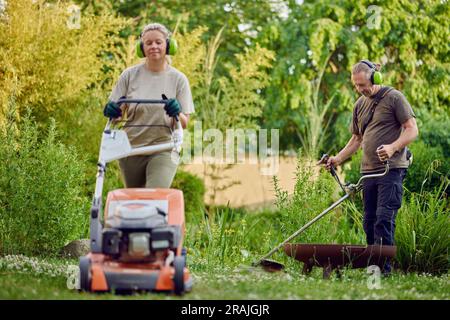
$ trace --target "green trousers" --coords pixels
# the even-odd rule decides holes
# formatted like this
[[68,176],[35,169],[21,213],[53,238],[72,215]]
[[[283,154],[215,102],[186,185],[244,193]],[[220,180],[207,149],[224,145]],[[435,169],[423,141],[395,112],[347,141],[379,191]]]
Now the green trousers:
[[125,184],[126,188],[170,188],[177,169],[178,164],[177,159],[171,158],[180,156],[169,151],[156,154],[147,156],[135,156],[129,157],[119,160],[119,164]]

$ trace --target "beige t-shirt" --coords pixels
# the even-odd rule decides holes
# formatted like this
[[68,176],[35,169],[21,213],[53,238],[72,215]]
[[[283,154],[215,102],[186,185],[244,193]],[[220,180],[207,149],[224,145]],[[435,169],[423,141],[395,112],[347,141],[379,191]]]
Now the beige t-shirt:
[[[380,145],[392,143],[399,138],[402,131],[402,124],[415,115],[410,105],[403,94],[399,91],[394,89],[387,93],[376,107],[371,121],[368,125],[362,137],[362,147],[363,153],[361,167],[361,173],[372,173],[384,170],[384,165],[379,159],[376,150]],[[373,97],[367,97],[361,96],[356,102],[350,131],[354,134],[361,135],[362,127],[366,120],[373,105]],[[389,160],[390,168],[408,168],[409,162],[406,158],[406,147],[395,153]]]
[[[185,114],[190,114],[194,112],[194,105],[188,79],[183,73],[169,65],[163,72],[152,72],[147,69],[144,62],[126,69],[120,76],[109,97],[109,101],[116,101],[123,97],[130,99],[147,99],[162,100],[162,94],[166,95],[168,99],[174,98],[178,100],[181,106],[181,112]],[[138,147],[161,143],[170,141],[171,135],[172,119],[166,114],[163,104],[130,104],[122,106],[124,117],[123,128],[127,133],[130,142],[133,147]]]

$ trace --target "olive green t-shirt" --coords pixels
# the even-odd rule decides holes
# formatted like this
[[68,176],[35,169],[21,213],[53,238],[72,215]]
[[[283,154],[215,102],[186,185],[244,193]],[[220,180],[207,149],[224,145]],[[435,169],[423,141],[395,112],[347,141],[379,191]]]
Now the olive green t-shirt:
[[[169,65],[163,72],[152,72],[146,68],[145,63],[141,63],[128,68],[122,72],[109,97],[109,101],[116,101],[123,97],[130,99],[148,99],[161,100],[164,93],[169,99],[174,98],[178,100],[181,106],[181,112],[185,114],[190,114],[194,112],[194,105],[188,79],[183,73]],[[163,104],[130,104],[123,107],[124,113],[124,117],[123,128],[127,133],[130,142],[133,147],[139,147],[166,142],[171,140],[171,135],[172,119],[166,114]]]
[[[366,120],[373,105],[374,96],[370,97],[361,96],[355,103],[351,128],[353,134],[362,135],[362,146],[363,153],[361,167],[361,173],[370,173],[384,171],[384,165],[379,159],[376,150],[381,144],[390,144],[398,139],[403,129],[401,125],[415,115],[410,105],[404,96],[400,91],[393,89],[386,94],[376,107],[372,119],[366,128],[363,135],[362,134],[362,127]],[[406,157],[406,147],[395,153],[389,160],[390,168],[408,168],[409,162]]]

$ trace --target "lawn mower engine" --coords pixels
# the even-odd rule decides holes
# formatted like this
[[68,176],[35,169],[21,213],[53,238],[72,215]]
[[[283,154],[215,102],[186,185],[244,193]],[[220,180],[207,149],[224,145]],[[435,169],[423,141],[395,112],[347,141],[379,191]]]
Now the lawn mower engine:
[[112,216],[107,219],[103,230],[102,245],[103,253],[120,262],[154,262],[161,259],[165,260],[170,258],[170,250],[176,251],[180,241],[181,235],[180,226],[170,225],[167,222],[168,213],[157,206],[147,203],[130,201],[123,204],[117,205]]

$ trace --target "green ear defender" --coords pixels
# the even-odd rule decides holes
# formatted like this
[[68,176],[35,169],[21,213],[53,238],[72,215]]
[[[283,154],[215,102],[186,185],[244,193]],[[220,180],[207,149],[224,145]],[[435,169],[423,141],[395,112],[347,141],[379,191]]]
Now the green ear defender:
[[370,67],[372,71],[371,73],[370,80],[372,84],[374,84],[378,85],[382,84],[382,73],[376,70],[376,66],[371,62],[366,60],[361,60],[360,62],[365,64]]
[[[178,49],[178,45],[175,39],[171,38],[167,39],[166,40],[166,54],[171,56],[175,55]],[[139,58],[145,58],[144,45],[141,38],[143,36],[141,35],[139,40],[136,44],[135,50],[136,54]]]

